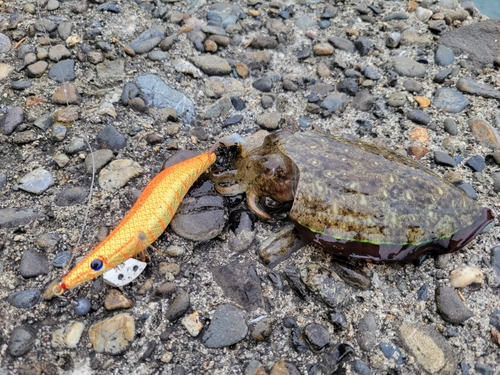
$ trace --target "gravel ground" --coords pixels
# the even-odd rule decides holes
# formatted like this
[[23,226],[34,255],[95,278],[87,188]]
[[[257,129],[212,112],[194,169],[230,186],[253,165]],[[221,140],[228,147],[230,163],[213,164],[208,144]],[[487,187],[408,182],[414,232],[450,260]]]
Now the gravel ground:
[[[500,374],[500,231],[497,225],[459,252],[425,259],[422,264],[336,263],[323,249],[299,243],[287,222],[249,224],[229,212],[244,205],[240,198],[222,200],[206,182],[195,187],[173,223],[148,252],[147,268],[136,280],[122,288],[111,288],[99,278],[53,299],[45,293],[48,284],[60,278],[71,248],[88,245],[75,251],[77,259],[117,225],[167,158],[181,150],[205,151],[221,136],[236,132],[246,136],[259,130],[320,131],[372,142],[411,156],[459,186],[498,216],[500,184],[500,88],[500,22],[485,19],[470,1],[316,1],[300,2],[236,1],[226,4],[200,0],[155,2],[45,1],[38,2],[0,1],[0,296],[0,374],[300,374],[423,374]],[[267,267],[261,250],[270,242],[272,251],[282,246],[279,238],[293,241],[299,250]],[[87,224],[80,240],[93,178],[87,139],[95,153],[96,172]],[[236,238],[226,223],[245,229]]]

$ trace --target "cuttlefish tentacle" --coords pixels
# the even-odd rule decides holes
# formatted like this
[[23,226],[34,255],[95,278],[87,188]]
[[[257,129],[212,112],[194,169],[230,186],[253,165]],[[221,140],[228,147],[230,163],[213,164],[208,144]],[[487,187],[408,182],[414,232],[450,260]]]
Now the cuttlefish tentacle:
[[264,211],[262,209],[260,206],[259,202],[259,198],[255,191],[253,189],[249,191],[247,191],[247,204],[249,209],[253,212],[261,219],[267,221],[274,221],[272,217]]

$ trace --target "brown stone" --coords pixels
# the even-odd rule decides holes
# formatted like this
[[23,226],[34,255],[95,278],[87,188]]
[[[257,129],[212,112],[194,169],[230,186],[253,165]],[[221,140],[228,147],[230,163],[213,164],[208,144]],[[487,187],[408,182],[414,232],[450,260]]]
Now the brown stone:
[[330,55],[334,52],[334,48],[331,44],[327,43],[318,43],[313,46],[313,51],[315,55],[323,56],[324,55]]
[[113,310],[122,309],[126,309],[132,307],[132,301],[128,299],[119,291],[115,289],[112,289],[108,294],[105,299],[105,303],[104,304],[105,308],[110,311]]
[[81,104],[82,99],[77,91],[76,86],[69,82],[61,85],[52,96],[52,102],[59,104]]
[[419,5],[416,1],[412,0],[410,1],[409,2],[407,8],[408,11],[411,12],[415,11],[419,6]]
[[412,141],[416,141],[423,144],[428,143],[429,139],[429,135],[427,129],[426,129],[422,127],[416,127],[411,130],[410,138]]
[[490,147],[500,147],[500,137],[496,130],[487,122],[485,120],[478,118],[473,118],[467,121],[472,133],[476,139],[483,144]]
[[414,146],[410,146],[409,151],[411,155],[415,156],[416,159],[419,160],[424,157],[428,152],[429,154],[429,149],[425,147],[416,145]]
[[204,41],[204,45],[205,49],[207,52],[216,52],[217,50],[217,44],[215,41],[208,39]]
[[415,96],[415,101],[418,103],[420,108],[425,108],[429,106],[430,104],[430,99],[426,97],[422,96],[417,96],[416,98]]
[[236,62],[235,65],[236,71],[240,77],[245,78],[248,76],[249,72],[249,68],[244,63],[240,62]]
[[74,121],[79,119],[79,112],[80,110],[78,106],[74,105],[71,105],[57,111],[53,114],[53,122],[66,123],[70,123]]
[[317,71],[318,75],[323,78],[326,77],[330,76],[332,73],[325,63],[321,62],[318,64]]

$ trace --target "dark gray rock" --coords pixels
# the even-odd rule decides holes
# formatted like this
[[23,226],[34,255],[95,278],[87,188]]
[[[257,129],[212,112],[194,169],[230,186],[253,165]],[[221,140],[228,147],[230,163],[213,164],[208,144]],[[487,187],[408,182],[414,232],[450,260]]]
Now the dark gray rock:
[[449,113],[458,113],[462,111],[469,103],[469,99],[456,90],[449,88],[442,87],[437,89],[434,95],[433,101],[432,103],[434,107],[441,109]]
[[216,282],[223,290],[225,295],[248,311],[263,307],[262,292],[260,281],[255,268],[252,264],[246,264],[234,263],[212,269],[211,271]]
[[170,321],[174,321],[178,319],[186,313],[190,306],[190,296],[188,292],[183,292],[176,296],[168,308],[164,315],[165,318]]
[[481,155],[476,155],[467,160],[466,163],[474,172],[482,172],[484,169],[486,165],[485,160]]
[[24,225],[29,223],[37,219],[42,219],[45,215],[37,209],[27,208],[5,208],[0,210],[0,227],[7,228],[12,228]]
[[394,13],[390,13],[385,16],[384,15],[383,21],[385,22],[395,20],[405,20],[409,18],[409,17],[408,13],[404,12],[392,12]]
[[304,335],[311,348],[315,351],[318,351],[322,349],[330,343],[330,339],[329,334],[327,329],[321,325],[313,323],[307,325],[304,329]]
[[454,288],[449,287],[445,286],[439,286],[436,291],[436,302],[437,310],[444,320],[450,323],[455,324],[461,324],[474,315],[465,305],[457,293]]
[[[497,284],[500,283],[500,246],[494,246],[491,250],[491,263],[496,275],[495,279]],[[500,331],[500,325],[496,328]]]
[[359,359],[355,359],[354,361],[350,362],[351,370],[357,375],[372,375],[372,371],[366,363]]
[[137,76],[136,83],[140,90],[142,98],[148,106],[159,108],[174,108],[183,121],[189,124],[193,121],[196,115],[194,104],[190,99],[180,92],[173,89],[164,82],[159,76],[152,74],[146,74]]
[[73,187],[65,189],[56,195],[54,202],[57,206],[72,206],[83,202],[88,195],[89,194],[87,189],[82,187]]
[[358,344],[363,351],[370,352],[377,343],[377,339],[378,329],[374,313],[368,312],[359,320],[357,324],[356,337]]
[[67,266],[71,259],[72,255],[73,254],[69,251],[63,251],[65,252],[61,252],[57,253],[52,263],[53,266],[57,268],[63,268]]
[[20,107],[12,107],[7,111],[5,115],[0,122],[0,126],[2,130],[3,134],[8,135],[12,134],[15,130],[24,120],[24,110]]
[[236,306],[229,304],[223,304],[217,308],[207,329],[203,335],[201,340],[204,345],[209,348],[220,348],[232,345],[242,340],[246,337],[248,330],[247,324],[246,324],[244,312]]
[[64,83],[70,81],[76,80],[75,65],[75,60],[71,59],[67,59],[53,65],[48,73],[48,78],[60,83]]
[[22,277],[27,278],[36,277],[36,276],[48,274],[49,270],[49,263],[47,258],[45,254],[40,253],[34,250],[27,250],[23,253],[20,264],[19,271]]
[[477,194],[473,187],[468,183],[464,183],[457,185],[458,186],[456,187],[462,190],[471,198],[475,200],[477,199]]
[[414,80],[406,80],[403,82],[403,86],[406,91],[413,93],[418,93],[422,91],[423,90],[423,86],[418,82]]
[[349,52],[349,53],[353,53],[357,50],[353,42],[347,39],[341,38],[335,36],[331,36],[328,40],[336,49],[338,49]]
[[272,80],[268,77],[266,76],[258,79],[253,82],[252,85],[254,88],[262,92],[270,92],[272,88],[273,84]]
[[8,346],[9,353],[14,357],[18,357],[22,356],[27,353],[31,350],[35,342],[36,336],[34,329],[30,326],[21,326],[15,328],[11,334]]
[[8,295],[7,300],[11,305],[17,308],[30,308],[37,304],[40,300],[41,295],[41,291],[37,290],[25,290],[23,291],[13,292]]
[[[458,129],[457,124],[455,120],[451,118],[448,118],[444,120],[444,130],[449,134],[453,136],[454,136],[458,134]],[[433,105],[437,107],[435,104]]]
[[125,148],[126,144],[126,138],[122,135],[111,125],[107,125],[103,130],[101,130],[97,136],[97,142],[102,148],[106,148],[115,151]]
[[23,90],[32,86],[32,81],[30,80],[25,80],[19,79],[21,80],[13,81],[11,84],[11,88],[15,90]]
[[354,45],[356,49],[361,56],[364,56],[368,54],[371,48],[372,44],[371,40],[368,40],[370,39],[363,37],[359,37],[354,43]]
[[348,98],[346,94],[342,93],[332,92],[334,93],[330,93],[320,102],[320,107],[328,111],[330,111],[343,110]]
[[434,160],[436,164],[446,166],[455,167],[456,163],[454,159],[449,155],[443,152],[439,151],[435,151],[434,154]]
[[443,69],[436,74],[433,79],[433,82],[438,83],[444,83],[450,74],[452,73],[452,69],[450,68],[445,68],[447,69]]
[[354,98],[353,99],[352,104],[353,108],[354,108],[361,111],[368,111],[372,108],[374,104],[374,100],[370,94],[367,90],[363,90],[359,92],[358,92]]
[[428,125],[431,120],[430,116],[425,112],[421,110],[412,110],[407,113],[407,118],[412,121],[418,124],[423,125]]
[[488,98],[492,98],[500,100],[500,90],[495,90],[493,86],[479,83],[470,78],[462,78],[457,81],[456,86],[458,90],[471,94],[482,96]]
[[434,59],[436,64],[445,67],[452,64],[454,61],[455,57],[452,50],[444,45],[440,44],[436,50],[435,53]]
[[474,23],[457,28],[451,29],[440,36],[440,43],[448,47],[453,51],[455,55],[467,54],[469,59],[474,63],[478,65],[492,64],[495,57],[500,56],[500,45],[493,40],[500,40],[500,20],[492,20]]
[[358,89],[358,82],[356,79],[352,78],[348,78],[341,80],[337,85],[337,90],[351,96],[353,96],[357,93]]
[[379,80],[381,76],[379,72],[373,67],[372,66],[368,66],[362,69],[362,74],[368,79],[375,80]]
[[425,66],[413,60],[407,58],[401,57],[396,57],[392,59],[393,67],[395,72],[402,76],[413,77],[423,77],[426,72]]

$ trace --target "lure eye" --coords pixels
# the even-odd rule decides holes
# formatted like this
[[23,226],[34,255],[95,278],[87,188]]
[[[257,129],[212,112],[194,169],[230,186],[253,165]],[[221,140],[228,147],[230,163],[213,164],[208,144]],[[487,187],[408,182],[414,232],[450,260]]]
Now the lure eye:
[[91,263],[90,265],[91,269],[95,271],[99,271],[102,268],[103,264],[102,260],[100,259],[94,259]]

